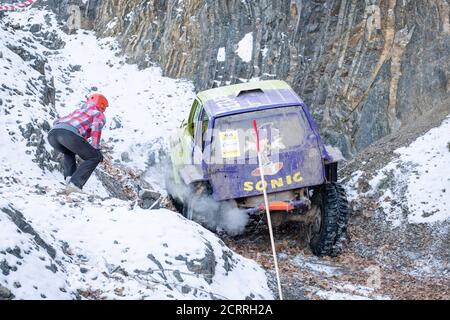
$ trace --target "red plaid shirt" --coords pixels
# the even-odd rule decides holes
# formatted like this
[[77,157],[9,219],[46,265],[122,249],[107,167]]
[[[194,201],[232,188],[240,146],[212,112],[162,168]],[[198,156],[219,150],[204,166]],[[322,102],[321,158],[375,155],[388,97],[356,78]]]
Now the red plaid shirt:
[[74,111],[68,115],[60,118],[55,121],[54,124],[65,123],[72,126],[76,128],[82,137],[86,139],[92,137],[92,141],[91,143],[94,148],[99,149],[102,129],[105,124],[105,117],[103,113],[93,102],[84,104],[81,108]]

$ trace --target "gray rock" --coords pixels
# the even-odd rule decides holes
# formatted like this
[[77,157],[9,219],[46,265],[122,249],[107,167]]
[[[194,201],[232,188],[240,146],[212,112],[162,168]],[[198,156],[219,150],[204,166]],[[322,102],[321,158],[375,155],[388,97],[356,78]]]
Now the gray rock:
[[161,196],[160,193],[157,192],[152,190],[144,189],[139,191],[139,198],[142,199],[148,199],[156,201]]
[[120,119],[116,116],[112,118],[112,124],[110,125],[110,129],[113,130],[115,129],[122,128],[122,124]]
[[54,273],[57,273],[58,269],[56,265],[52,263],[48,266],[46,266],[44,267]]
[[77,72],[81,70],[81,65],[70,65],[70,71],[73,72]]
[[0,300],[10,300],[15,298],[13,294],[12,294],[10,290],[5,287],[1,285],[0,286]]
[[39,32],[41,30],[42,26],[41,24],[33,24],[30,28],[30,32],[35,33]]
[[160,271],[160,272],[157,273],[160,275],[162,279],[167,280],[167,275],[166,277],[165,271],[161,263],[157,260],[153,254],[148,254],[147,257],[149,259],[157,266]]
[[185,285],[181,288],[183,294],[188,294],[191,290],[191,288],[189,286]]
[[6,260],[2,260],[1,262],[0,260],[0,270],[4,276],[5,276],[9,275],[11,268],[7,262]]
[[124,191],[123,184],[114,177],[102,170],[96,170],[95,173],[99,179],[102,183],[102,184],[107,190],[110,196],[113,197],[118,198],[122,200],[132,200],[128,194]]
[[149,209],[151,208],[156,209],[160,208],[159,202],[161,198],[161,194],[155,191],[146,189],[142,189],[144,190],[140,190],[138,195],[139,197],[138,204],[141,208],[145,209]]
[[87,268],[81,267],[80,270],[81,273],[84,274],[88,272],[89,270]]
[[23,259],[22,255],[21,254],[21,250],[20,248],[16,246],[16,247],[12,248],[14,249],[8,248],[7,247],[6,252],[13,255],[19,259]]
[[184,261],[189,271],[202,276],[208,284],[211,284],[215,273],[217,263],[212,246],[209,242],[205,243],[206,248],[204,257],[200,259],[195,259],[189,260],[188,258],[181,255],[177,256],[175,259],[180,261]]
[[37,71],[43,75],[45,74],[45,67],[47,63],[47,58],[43,57],[35,52],[34,50],[27,50],[24,44],[20,45],[16,45],[8,44],[7,47],[16,54],[21,57],[24,61],[29,62],[31,62],[31,66]]
[[[25,233],[29,234],[33,237],[36,244],[45,249],[51,258],[56,258],[56,251],[53,247],[46,243],[26,220],[21,212],[17,210],[11,206],[7,208],[5,207],[0,209],[9,216],[12,221],[17,227],[20,230]],[[3,267],[2,270],[3,272]]]
[[27,123],[25,126],[19,125],[19,128],[21,132],[23,137],[28,141],[27,144],[28,147],[34,147],[33,154],[34,152],[34,157],[33,161],[42,169],[46,169],[50,171],[57,170],[62,171],[62,165],[58,159],[58,154],[54,151],[51,153],[46,150],[45,144],[47,143],[46,138],[47,133],[50,129],[50,124],[46,121],[40,123]]
[[131,161],[129,155],[129,153],[127,152],[122,152],[121,155],[121,160],[124,162],[129,162]]
[[223,266],[227,274],[231,271],[233,270],[237,263],[233,256],[233,252],[230,250],[224,251],[226,250],[222,250],[222,257],[224,261],[224,265]]
[[65,47],[65,42],[60,38],[56,32],[47,31],[39,34],[42,45],[43,45],[47,48],[53,50],[59,50]]
[[183,279],[179,270],[174,270],[173,273],[174,277],[180,282],[184,282],[184,279]]

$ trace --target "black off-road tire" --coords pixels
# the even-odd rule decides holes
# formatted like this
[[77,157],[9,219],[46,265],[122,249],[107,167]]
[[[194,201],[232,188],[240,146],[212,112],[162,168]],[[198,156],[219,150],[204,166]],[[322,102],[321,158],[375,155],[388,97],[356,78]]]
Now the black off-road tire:
[[167,197],[173,205],[178,213],[182,213],[183,211],[183,203],[179,201],[179,200],[169,193],[168,193]]
[[165,188],[167,192],[167,197],[172,203],[175,208],[178,212],[182,213],[183,209],[183,206],[182,199],[178,199],[172,192],[172,189],[176,187],[176,184],[173,177],[173,173],[172,169],[171,164],[169,161],[168,166],[165,170],[165,177],[164,175],[165,181]]
[[338,183],[335,182],[322,185],[319,189],[315,190],[313,197],[313,204],[317,205],[320,209],[321,221],[319,231],[311,235],[310,246],[313,253],[318,256],[330,256],[334,257],[339,255],[342,251],[343,243],[345,239],[347,229],[349,209],[346,194],[344,188]]

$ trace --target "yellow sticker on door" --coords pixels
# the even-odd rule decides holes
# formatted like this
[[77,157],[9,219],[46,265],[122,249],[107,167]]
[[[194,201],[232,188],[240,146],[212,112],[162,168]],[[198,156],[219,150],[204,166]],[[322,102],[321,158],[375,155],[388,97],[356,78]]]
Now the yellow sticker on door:
[[221,145],[222,158],[235,158],[240,156],[240,148],[238,132],[237,130],[227,130],[229,131],[219,132],[220,145]]

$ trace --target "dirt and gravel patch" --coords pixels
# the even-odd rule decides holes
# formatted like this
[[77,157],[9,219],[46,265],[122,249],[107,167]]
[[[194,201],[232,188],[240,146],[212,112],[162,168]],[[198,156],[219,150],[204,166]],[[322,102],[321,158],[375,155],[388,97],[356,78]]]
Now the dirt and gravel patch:
[[[436,277],[413,275],[397,271],[397,264],[389,265],[380,262],[370,257],[365,257],[352,246],[347,245],[343,254],[335,258],[325,257],[319,258],[314,256],[310,251],[300,225],[294,225],[286,228],[276,229],[275,235],[282,285],[285,299],[419,299],[450,299],[450,282],[448,277],[440,276]],[[255,228],[249,227],[247,233],[238,237],[229,237],[223,236],[226,244],[236,252],[259,263],[268,271],[269,283],[274,291],[277,292],[268,230],[266,226],[260,225]]]

